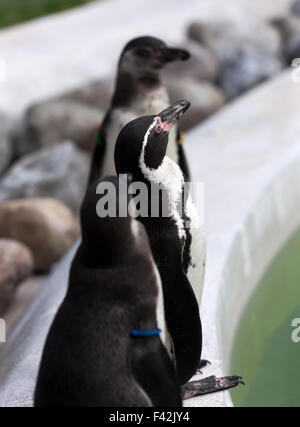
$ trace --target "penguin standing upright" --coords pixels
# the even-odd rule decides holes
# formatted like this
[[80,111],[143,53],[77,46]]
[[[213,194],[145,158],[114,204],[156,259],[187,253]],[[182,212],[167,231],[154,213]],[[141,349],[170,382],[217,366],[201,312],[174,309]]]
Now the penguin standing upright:
[[[202,348],[202,334],[199,310],[204,280],[205,262],[205,241],[202,224],[189,194],[184,195],[184,176],[179,166],[166,155],[169,132],[190,105],[188,101],[179,101],[157,115],[146,116],[133,120],[122,130],[116,142],[115,157],[116,170],[118,174],[132,173],[134,182],[142,182],[148,187],[147,197],[141,202],[147,205],[146,215],[142,214],[138,218],[144,225],[148,234],[154,259],[161,275],[165,307],[165,313],[168,333],[166,337],[165,345],[174,355],[174,361],[181,384],[185,384],[196,372],[199,364]],[[241,381],[239,376],[220,378],[211,377],[207,379],[190,383],[183,390],[185,397],[226,389],[238,385]],[[158,204],[152,194],[158,195],[160,208],[160,215],[152,215],[152,207]],[[167,197],[167,215],[162,215],[164,202],[163,192]],[[154,187],[158,187],[163,191],[152,191]]]
[[[146,36],[131,40],[125,47],[121,55],[118,66],[118,71],[115,90],[110,107],[97,134],[96,145],[93,155],[89,180],[89,185],[105,176],[115,174],[114,155],[115,143],[119,133],[124,126],[133,119],[145,115],[157,114],[170,104],[166,88],[162,83],[160,76],[162,70],[168,63],[178,60],[186,60],[191,56],[186,50],[168,47],[163,41],[153,37]],[[182,146],[178,142],[180,138],[178,130],[175,126],[169,138],[168,156],[180,165],[186,177],[190,176]]]
[[67,294],[54,320],[47,338],[42,358],[35,393],[35,407],[131,406],[181,406],[180,388],[175,370],[159,335],[158,323],[163,328],[163,318],[157,305],[162,301],[160,278],[151,254],[147,235],[142,224],[129,217],[119,217],[114,215],[100,218],[98,203],[106,204],[106,191],[110,190],[111,203],[118,209],[119,191],[119,181],[114,177],[93,185],[87,191],[81,212],[82,234],[82,241],[72,264]]

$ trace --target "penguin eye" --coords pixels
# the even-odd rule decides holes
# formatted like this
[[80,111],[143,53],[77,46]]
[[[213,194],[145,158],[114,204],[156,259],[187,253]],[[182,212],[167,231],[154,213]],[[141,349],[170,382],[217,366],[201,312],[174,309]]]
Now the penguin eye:
[[161,126],[159,125],[160,124],[156,125],[155,129],[155,133],[158,134],[160,134],[162,130]]
[[150,50],[146,48],[138,48],[136,52],[138,56],[144,57],[145,58],[149,58],[150,56]]

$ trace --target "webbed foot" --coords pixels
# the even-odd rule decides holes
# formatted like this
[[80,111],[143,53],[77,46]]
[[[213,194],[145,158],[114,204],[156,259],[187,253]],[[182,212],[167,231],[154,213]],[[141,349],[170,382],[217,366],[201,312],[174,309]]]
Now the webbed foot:
[[215,376],[211,376],[201,380],[193,381],[187,383],[181,386],[181,391],[183,400],[191,398],[195,396],[208,394],[225,390],[236,387],[240,384],[245,385],[240,376],[231,376],[216,378]]

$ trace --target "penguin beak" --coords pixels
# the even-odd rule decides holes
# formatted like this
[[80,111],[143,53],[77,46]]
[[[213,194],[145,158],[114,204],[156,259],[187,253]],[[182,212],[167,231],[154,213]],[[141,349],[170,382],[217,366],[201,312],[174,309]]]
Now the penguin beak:
[[162,57],[162,61],[165,63],[173,62],[174,61],[179,60],[184,61],[190,58],[190,54],[187,50],[175,48],[170,48],[166,47],[161,50]]
[[188,109],[190,106],[190,102],[189,102],[185,100],[181,100],[171,105],[166,109],[161,112],[158,116],[159,117],[161,126],[164,132],[169,132],[171,129],[176,123],[183,115]]

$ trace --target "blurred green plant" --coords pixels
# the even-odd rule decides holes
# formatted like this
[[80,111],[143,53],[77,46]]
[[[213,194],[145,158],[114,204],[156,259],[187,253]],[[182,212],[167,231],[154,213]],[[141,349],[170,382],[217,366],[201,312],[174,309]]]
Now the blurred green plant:
[[30,20],[42,16],[65,10],[74,7],[94,1],[95,0],[0,0],[0,28],[16,24],[21,22]]

